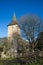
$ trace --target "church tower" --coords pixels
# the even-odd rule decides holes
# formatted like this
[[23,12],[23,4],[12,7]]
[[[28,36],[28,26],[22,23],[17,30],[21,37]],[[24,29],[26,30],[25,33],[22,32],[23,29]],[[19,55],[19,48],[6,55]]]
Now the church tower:
[[12,40],[13,36],[13,34],[17,33],[18,35],[20,33],[20,29],[17,22],[16,17],[16,15],[14,14],[11,22],[8,26],[8,39]]

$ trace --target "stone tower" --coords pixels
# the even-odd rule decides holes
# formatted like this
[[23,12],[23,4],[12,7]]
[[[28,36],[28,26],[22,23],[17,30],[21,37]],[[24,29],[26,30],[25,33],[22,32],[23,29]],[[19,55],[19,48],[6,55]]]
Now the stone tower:
[[8,39],[11,40],[12,40],[14,32],[15,33],[19,34],[20,33],[20,29],[17,22],[15,14],[14,14],[11,22],[8,26]]

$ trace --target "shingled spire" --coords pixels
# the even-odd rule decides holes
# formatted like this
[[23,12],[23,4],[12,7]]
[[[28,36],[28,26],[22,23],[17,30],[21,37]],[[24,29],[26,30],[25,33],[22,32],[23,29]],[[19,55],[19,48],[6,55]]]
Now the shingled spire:
[[14,12],[14,14],[11,22],[8,26],[15,25],[17,24],[16,16]]
[[14,12],[13,19],[15,22],[16,20],[16,16]]

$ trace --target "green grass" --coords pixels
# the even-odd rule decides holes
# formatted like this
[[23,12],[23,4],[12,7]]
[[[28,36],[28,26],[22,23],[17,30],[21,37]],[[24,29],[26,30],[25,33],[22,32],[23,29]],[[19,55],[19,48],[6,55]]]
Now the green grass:
[[[17,62],[12,62],[12,61],[15,61],[15,59],[9,61],[9,59],[6,60],[0,60],[0,65],[20,65],[20,63],[17,63]],[[31,61],[25,64],[24,65],[43,65],[43,58],[36,58],[36,60],[35,61]],[[23,64],[22,65],[23,65]]]

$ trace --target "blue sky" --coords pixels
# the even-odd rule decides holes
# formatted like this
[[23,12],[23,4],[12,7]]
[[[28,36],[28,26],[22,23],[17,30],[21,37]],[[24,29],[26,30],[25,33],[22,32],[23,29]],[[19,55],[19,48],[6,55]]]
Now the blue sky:
[[16,14],[17,19],[18,19],[23,15],[30,14],[34,14],[38,16],[43,19],[43,0],[0,0],[0,37],[6,37],[7,35],[8,30],[7,26],[11,21],[14,11]]

